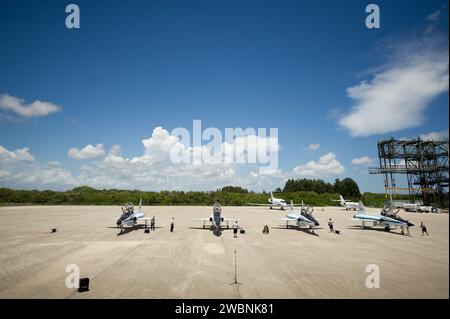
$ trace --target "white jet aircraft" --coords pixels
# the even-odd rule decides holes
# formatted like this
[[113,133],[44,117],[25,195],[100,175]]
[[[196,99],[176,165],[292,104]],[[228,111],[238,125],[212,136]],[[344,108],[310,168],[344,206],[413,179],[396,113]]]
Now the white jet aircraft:
[[360,200],[358,207],[358,213],[353,216],[352,220],[358,221],[362,222],[362,226],[365,230],[367,228],[367,224],[371,223],[373,227],[383,227],[386,231],[390,231],[392,227],[395,229],[399,227],[401,228],[402,234],[404,234],[404,228],[406,227],[414,226],[414,224],[396,215],[398,213],[391,213],[389,208],[387,212],[384,208],[380,214],[371,214],[367,213],[364,206]]
[[346,210],[354,210],[356,211],[358,209],[359,203],[355,202],[350,202],[345,200],[341,194],[339,200],[333,200],[331,201],[336,201],[340,202],[340,206],[345,207]]
[[[265,207],[269,206],[271,210],[274,206],[276,207],[280,207],[281,210],[284,210],[287,206],[287,204],[285,200],[280,198],[276,198],[274,197],[272,192],[270,193],[271,197],[268,200],[269,204],[250,203],[246,203],[249,205],[256,206],[265,206]],[[301,206],[297,204],[293,206]],[[303,207],[303,203],[302,201],[302,205]]]
[[118,220],[117,219],[116,224],[120,229],[120,234],[123,234],[125,227],[133,227],[137,226],[139,221],[143,221],[145,222],[144,226],[146,229],[148,225],[148,221],[152,219],[151,217],[146,217],[142,210],[142,198],[139,202],[139,207],[137,212],[135,212],[134,207],[132,202],[125,203],[122,207],[122,213]]
[[309,228],[314,235],[314,227],[319,226],[319,222],[314,218],[312,214],[313,210],[311,207],[304,206],[302,201],[302,208],[300,212],[296,212],[294,209],[294,205],[292,199],[291,201],[290,208],[290,212],[283,218],[277,218],[277,220],[281,220],[286,221],[286,228],[289,228],[289,222],[295,222],[295,225],[299,228],[305,227],[309,227]]
[[215,235],[220,235],[222,224],[222,223],[226,222],[226,228],[228,229],[230,228],[229,221],[238,221],[235,219],[224,219],[222,216],[222,209],[220,203],[216,201],[213,206],[213,211],[210,217],[208,218],[194,218],[191,220],[198,220],[203,221],[203,226],[204,230],[206,228],[206,224],[209,223],[210,228],[212,229]]

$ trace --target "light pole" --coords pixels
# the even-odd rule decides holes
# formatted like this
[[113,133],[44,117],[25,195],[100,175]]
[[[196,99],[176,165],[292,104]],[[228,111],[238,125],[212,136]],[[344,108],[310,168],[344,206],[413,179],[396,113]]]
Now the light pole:
[[237,253],[235,249],[234,251],[234,258],[235,256],[234,261],[235,261],[234,282],[231,284],[236,285],[242,285],[242,283],[238,282],[237,277]]

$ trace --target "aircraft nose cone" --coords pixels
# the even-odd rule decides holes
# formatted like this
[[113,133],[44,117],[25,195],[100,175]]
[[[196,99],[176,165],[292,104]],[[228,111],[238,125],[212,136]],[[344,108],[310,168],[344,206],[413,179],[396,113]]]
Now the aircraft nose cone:
[[311,215],[310,214],[307,218],[314,223],[315,226],[319,226],[319,222]]
[[116,223],[118,226],[121,225],[121,224],[124,219],[122,216],[116,221]]
[[408,221],[407,223],[408,227],[409,225],[410,227],[415,226],[414,224]]

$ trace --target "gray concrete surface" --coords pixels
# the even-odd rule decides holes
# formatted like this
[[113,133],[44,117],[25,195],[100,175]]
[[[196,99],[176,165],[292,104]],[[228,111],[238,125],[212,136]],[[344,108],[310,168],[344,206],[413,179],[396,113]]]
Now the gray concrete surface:
[[[401,213],[418,225],[423,220],[428,226],[430,237],[421,236],[419,227],[412,227],[410,237],[376,230],[364,230],[352,227],[356,222],[349,220],[355,212],[348,212],[337,207],[316,208],[315,215],[323,225],[314,235],[293,229],[284,229],[284,225],[273,218],[283,217],[286,212],[260,207],[223,207],[224,218],[236,218],[247,233],[234,240],[232,231],[226,229],[219,238],[210,231],[197,228],[201,224],[190,219],[197,217],[209,217],[212,207],[143,207],[147,216],[157,215],[157,230],[146,235],[141,228],[119,236],[114,224],[120,212],[120,207],[105,206],[24,206],[24,207],[0,207],[0,298],[449,298],[449,215]],[[90,292],[79,293],[65,286],[67,264],[78,264],[82,275],[91,278]],[[365,284],[367,264],[378,264],[381,273],[379,289],[368,289]],[[342,235],[330,234],[325,221],[330,217],[335,220],[336,228],[342,230]],[[238,280],[243,285],[234,285],[234,254],[237,250]],[[175,217],[175,233],[169,233],[170,217]],[[264,224],[270,225],[270,235],[262,235]],[[50,234],[50,228],[57,228],[58,232]]]

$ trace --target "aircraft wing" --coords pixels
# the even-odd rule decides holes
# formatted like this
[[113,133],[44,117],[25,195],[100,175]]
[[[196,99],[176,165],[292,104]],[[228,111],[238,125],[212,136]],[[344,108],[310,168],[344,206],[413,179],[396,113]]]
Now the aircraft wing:
[[373,222],[380,222],[384,220],[374,219],[370,219],[358,218],[352,217],[354,218],[350,218],[349,220],[358,221]]
[[137,220],[150,220],[153,218],[151,217],[139,217],[141,218],[137,218]]
[[252,203],[246,203],[246,205],[253,206],[270,206],[272,205],[273,206],[277,204],[268,204]]
[[389,221],[384,219],[374,220],[369,220],[354,218],[349,219],[349,220],[361,222],[371,223],[375,223],[382,224],[380,223],[386,224],[392,226],[403,226],[399,224],[394,222]]
[[211,220],[209,219],[211,218],[191,218],[191,220],[207,221]]
[[385,224],[388,224],[390,226],[406,226],[406,223],[403,224],[405,225],[402,225],[397,222],[397,223],[386,220],[381,220],[379,221]]

